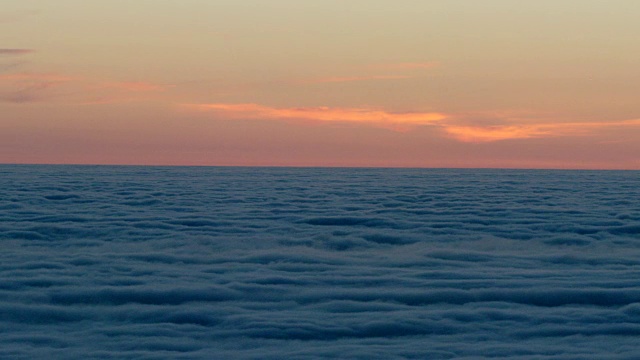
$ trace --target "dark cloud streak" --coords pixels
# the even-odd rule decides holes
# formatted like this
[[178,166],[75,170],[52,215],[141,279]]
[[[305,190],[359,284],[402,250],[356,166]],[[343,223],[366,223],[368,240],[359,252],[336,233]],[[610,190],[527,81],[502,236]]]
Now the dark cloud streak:
[[0,56],[13,56],[29,54],[34,52],[34,50],[30,49],[18,49],[0,48]]

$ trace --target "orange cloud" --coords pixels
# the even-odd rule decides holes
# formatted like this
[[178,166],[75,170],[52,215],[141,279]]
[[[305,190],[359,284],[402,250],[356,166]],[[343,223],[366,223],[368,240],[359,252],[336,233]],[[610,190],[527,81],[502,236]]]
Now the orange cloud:
[[640,119],[627,120],[607,122],[579,122],[557,123],[521,124],[504,125],[490,126],[462,126],[443,124],[445,130],[449,135],[457,140],[465,142],[489,142],[513,139],[520,139],[563,136],[574,136],[587,135],[597,130],[605,128],[624,127],[633,127],[640,126]]
[[277,108],[254,104],[234,104],[217,103],[213,104],[192,104],[184,105],[189,109],[205,112],[213,112],[230,119],[291,120],[307,120],[321,122],[345,122],[360,123],[400,131],[405,131],[418,126],[427,125],[437,126],[443,129],[447,135],[456,140],[463,142],[479,143],[515,139],[523,139],[565,136],[579,136],[588,135],[605,128],[626,127],[640,127],[640,119],[636,119],[606,122],[545,122],[535,123],[531,117],[524,118],[527,123],[522,123],[522,118],[517,118],[509,123],[497,125],[458,125],[455,116],[438,112],[390,112],[378,109],[364,108],[297,107],[289,108]]
[[405,130],[417,126],[435,124],[447,118],[445,114],[434,112],[405,112],[399,113],[367,108],[341,108],[319,107],[285,108],[277,108],[253,104],[191,104],[185,106],[200,111],[210,111],[219,113],[230,119],[264,119],[268,120],[277,119],[283,120],[292,119],[308,120],[322,122],[344,122],[363,123],[396,130]]
[[464,142],[490,142],[511,139],[523,139],[537,137],[551,136],[552,132],[543,125],[516,125],[494,126],[483,127],[475,126],[465,126],[445,125],[444,128],[449,135],[457,140]]

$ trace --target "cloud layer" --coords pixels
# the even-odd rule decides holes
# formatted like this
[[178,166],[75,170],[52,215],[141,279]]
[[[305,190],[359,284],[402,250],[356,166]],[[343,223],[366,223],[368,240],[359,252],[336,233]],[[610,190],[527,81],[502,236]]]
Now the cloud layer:
[[419,126],[430,125],[440,127],[444,134],[459,141],[480,143],[505,140],[568,136],[576,136],[591,135],[603,129],[620,128],[640,128],[640,119],[634,119],[607,121],[568,121],[564,119],[551,119],[544,117],[523,119],[500,116],[494,117],[498,124],[474,125],[477,121],[472,114],[451,114],[440,112],[390,112],[382,109],[362,108],[302,107],[273,107],[250,103],[213,103],[209,104],[186,104],[182,107],[200,112],[209,112],[225,119],[288,120],[305,120],[319,123],[332,122],[357,123],[400,131],[410,130]]
[[191,109],[202,111],[217,112],[226,118],[237,119],[298,119],[322,122],[347,122],[371,124],[384,127],[403,130],[415,126],[432,124],[446,118],[445,114],[433,112],[410,112],[400,113],[388,112],[380,109],[360,108],[301,107],[291,108],[280,108],[264,106],[256,104],[233,104],[216,103],[212,104],[191,104],[186,106]]
[[420,359],[491,358],[573,359],[578,358],[632,359],[640,350],[640,284],[638,280],[640,227],[639,172],[552,171],[206,168],[21,166],[0,165],[0,274],[0,358],[138,358],[142,359],[307,358],[412,358]]
[[449,135],[458,140],[465,142],[487,142],[511,139],[522,139],[548,137],[563,136],[571,136],[588,135],[603,129],[609,128],[630,127],[640,127],[640,119],[631,119],[626,120],[603,122],[581,122],[517,124],[494,125],[488,126],[470,126],[446,125],[445,130]]

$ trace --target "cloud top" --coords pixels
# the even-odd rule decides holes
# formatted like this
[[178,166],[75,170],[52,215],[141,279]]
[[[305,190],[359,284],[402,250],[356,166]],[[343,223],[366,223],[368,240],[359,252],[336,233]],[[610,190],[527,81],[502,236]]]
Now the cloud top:
[[640,177],[633,171],[541,171],[504,170],[157,167],[0,165],[0,275],[0,358],[146,358],[161,359],[350,358],[483,359],[531,357],[560,359],[595,358],[635,358],[640,330],[640,289],[638,285],[640,222]]

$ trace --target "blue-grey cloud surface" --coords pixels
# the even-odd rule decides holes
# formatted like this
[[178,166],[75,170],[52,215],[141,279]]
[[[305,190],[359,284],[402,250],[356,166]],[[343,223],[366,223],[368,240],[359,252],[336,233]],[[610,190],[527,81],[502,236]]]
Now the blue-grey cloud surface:
[[2,165],[0,171],[0,358],[209,359],[248,358],[395,358],[442,359],[463,358],[570,359],[589,358],[634,359],[640,351],[640,172],[608,171],[427,170],[108,167]]

